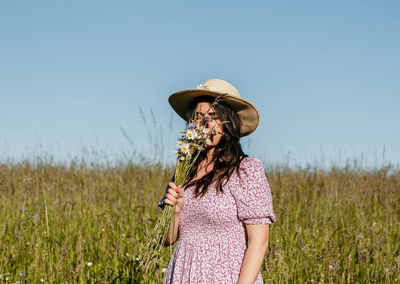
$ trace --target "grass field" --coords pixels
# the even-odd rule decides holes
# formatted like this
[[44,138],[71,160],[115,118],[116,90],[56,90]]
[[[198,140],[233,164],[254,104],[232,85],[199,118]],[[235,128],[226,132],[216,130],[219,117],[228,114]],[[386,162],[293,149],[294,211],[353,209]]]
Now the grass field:
[[[160,211],[156,205],[174,169],[153,165],[142,166],[124,165],[116,167],[89,166],[75,162],[68,166],[31,162],[0,164],[0,282],[9,283],[98,283],[160,283],[169,258],[169,249],[166,249],[155,270],[145,274],[138,269],[137,251],[145,240],[145,235],[153,226]],[[266,283],[400,283],[400,173],[388,168],[370,171],[349,167],[324,171],[313,168],[295,170],[284,167],[267,167],[267,175],[271,186],[277,222],[271,226],[269,249],[261,272]]]

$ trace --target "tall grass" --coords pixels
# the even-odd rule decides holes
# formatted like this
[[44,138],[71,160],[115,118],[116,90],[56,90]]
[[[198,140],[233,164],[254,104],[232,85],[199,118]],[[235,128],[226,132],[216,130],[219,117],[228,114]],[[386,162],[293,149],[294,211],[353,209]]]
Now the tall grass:
[[[173,172],[172,168],[149,164],[140,167],[131,163],[111,166],[88,165],[83,161],[70,163],[66,165],[31,161],[0,164],[0,281],[27,283],[87,283],[161,283],[163,278],[163,270],[168,264],[169,248],[159,260],[156,269],[145,274],[140,270],[136,253],[145,242],[145,233],[150,231],[160,214],[157,204]],[[334,167],[325,171],[315,168],[294,170],[287,167],[269,167],[266,172],[271,185],[277,222],[270,228],[270,245],[262,270],[263,277],[267,283],[364,283],[368,282],[391,283],[400,282],[400,173],[389,168],[368,171],[346,167],[340,169]]]

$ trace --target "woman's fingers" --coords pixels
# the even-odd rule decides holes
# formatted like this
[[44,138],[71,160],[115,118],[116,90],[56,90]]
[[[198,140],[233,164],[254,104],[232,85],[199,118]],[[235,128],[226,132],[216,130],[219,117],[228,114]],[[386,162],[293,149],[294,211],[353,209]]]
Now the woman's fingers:
[[176,201],[174,202],[169,199],[165,199],[164,202],[166,204],[174,206],[177,202]]
[[168,184],[170,188],[171,188],[175,190],[176,190],[177,186],[174,182],[169,182],[169,184]]
[[179,192],[181,189],[181,185],[176,185],[175,183],[171,182],[169,183],[169,187],[173,189],[175,192]]
[[167,195],[168,194],[169,194],[174,197],[178,197],[178,191],[177,193],[174,189],[170,188],[169,187]]
[[[167,195],[166,193],[166,202],[167,200],[171,202],[171,205],[175,205],[177,202],[177,200],[179,197],[178,193],[171,188],[168,191]],[[169,202],[168,204],[170,204]]]
[[181,187],[181,185],[178,186],[178,192],[177,190],[178,196],[179,197],[183,197],[184,195],[183,196],[183,191]]
[[169,184],[169,188],[164,201],[167,204],[172,205],[176,205],[179,199],[183,197],[183,192],[181,188],[181,185],[175,185],[175,183],[171,182]]

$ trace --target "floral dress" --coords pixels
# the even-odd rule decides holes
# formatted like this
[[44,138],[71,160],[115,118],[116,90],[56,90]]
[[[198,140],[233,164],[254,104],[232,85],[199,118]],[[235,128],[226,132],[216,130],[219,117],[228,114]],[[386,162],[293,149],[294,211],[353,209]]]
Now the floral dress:
[[[179,218],[179,233],[178,240],[168,265],[165,277],[165,283],[237,283],[247,246],[246,224],[270,224],[276,221],[273,210],[271,193],[262,163],[258,158],[248,157],[243,159],[239,167],[240,179],[235,169],[228,182],[224,185],[222,193],[216,193],[216,188],[212,185],[203,197],[197,198],[193,194],[194,187],[189,187],[184,190],[185,203]],[[263,283],[260,273],[255,283]]]

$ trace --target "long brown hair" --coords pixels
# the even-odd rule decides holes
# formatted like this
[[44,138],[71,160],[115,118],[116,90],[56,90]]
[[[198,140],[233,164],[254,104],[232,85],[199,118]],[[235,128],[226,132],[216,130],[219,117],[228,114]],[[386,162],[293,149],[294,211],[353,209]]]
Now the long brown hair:
[[206,159],[207,150],[201,152],[184,186],[195,186],[194,192],[196,197],[203,197],[212,183],[216,182],[216,186],[217,193],[223,191],[223,187],[229,179],[236,168],[239,175],[239,167],[240,163],[244,157],[248,157],[243,152],[240,142],[240,120],[236,112],[220,98],[216,98],[205,96],[201,96],[192,102],[189,110],[185,117],[187,121],[193,120],[198,102],[209,102],[220,120],[222,121],[223,125],[222,137],[218,144],[215,147],[212,159],[208,163],[214,162],[213,170],[203,176],[201,179],[193,180],[197,172],[200,163]]

